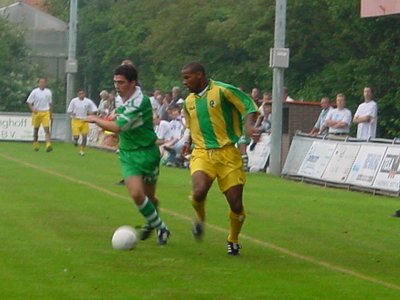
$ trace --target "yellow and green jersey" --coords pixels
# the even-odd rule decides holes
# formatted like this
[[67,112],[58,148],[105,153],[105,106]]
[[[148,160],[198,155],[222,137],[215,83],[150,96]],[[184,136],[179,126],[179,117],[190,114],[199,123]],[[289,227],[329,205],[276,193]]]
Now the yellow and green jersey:
[[186,99],[184,105],[184,110],[186,125],[190,130],[192,141],[196,148],[209,149],[221,148],[228,145],[235,144],[239,139],[242,134],[243,126],[243,118],[250,113],[257,113],[258,109],[256,104],[248,95],[231,85],[216,81],[210,80],[208,87],[205,91],[200,94],[190,93]]

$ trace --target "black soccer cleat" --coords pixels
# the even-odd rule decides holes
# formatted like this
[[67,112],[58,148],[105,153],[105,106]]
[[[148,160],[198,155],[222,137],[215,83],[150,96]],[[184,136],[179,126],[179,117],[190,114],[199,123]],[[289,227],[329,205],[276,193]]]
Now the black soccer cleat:
[[168,239],[170,235],[170,231],[167,228],[157,229],[157,241],[159,245],[163,245],[167,244]]
[[229,242],[228,240],[227,245],[227,254],[235,256],[240,255],[240,253],[241,245],[237,243]]
[[142,240],[143,241],[148,239],[151,235],[154,229],[148,224],[146,224],[141,227],[137,228],[140,230],[140,240]]
[[202,239],[204,232],[204,227],[203,223],[199,221],[195,221],[193,224],[192,229],[192,233],[194,238],[198,241],[202,240]]
[[48,146],[46,149],[46,152],[50,152],[54,150],[53,149],[52,146]]

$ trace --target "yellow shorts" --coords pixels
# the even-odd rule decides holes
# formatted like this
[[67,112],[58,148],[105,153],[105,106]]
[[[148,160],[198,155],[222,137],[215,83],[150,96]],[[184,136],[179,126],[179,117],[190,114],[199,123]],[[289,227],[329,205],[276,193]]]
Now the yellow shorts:
[[32,115],[32,124],[34,128],[38,128],[42,125],[44,127],[49,127],[50,125],[50,112],[48,111],[37,111],[39,112],[34,112]]
[[203,149],[194,149],[191,156],[190,163],[190,169],[191,175],[197,171],[205,172],[213,181],[216,177],[217,178],[220,190],[224,192],[230,188],[237,185],[244,185],[246,180],[245,174],[243,170],[243,165],[241,155],[238,149],[233,144],[219,149],[211,149],[207,150]]
[[79,136],[80,134],[85,135],[87,135],[89,132],[89,123],[79,119],[72,119],[71,121],[71,125],[72,135],[75,136]]

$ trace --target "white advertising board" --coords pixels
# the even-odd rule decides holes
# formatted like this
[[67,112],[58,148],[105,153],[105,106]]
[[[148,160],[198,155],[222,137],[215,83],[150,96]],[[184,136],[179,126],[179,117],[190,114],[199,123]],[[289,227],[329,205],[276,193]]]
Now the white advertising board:
[[386,145],[379,146],[367,145],[362,145],[348,177],[346,181],[349,184],[357,185],[362,186],[371,186],[387,148]]
[[336,143],[327,141],[314,141],[309,150],[299,170],[298,175],[313,178],[320,179],[328,164],[336,147]]
[[[5,115],[0,115],[0,140],[15,141],[32,141],[33,137],[33,133],[32,120],[30,116]],[[41,127],[39,131],[39,140],[44,142],[45,138],[43,127]]]
[[379,189],[394,191],[400,191],[400,147],[391,147],[389,146],[385,154],[375,179],[373,183],[373,187]]
[[359,151],[361,145],[351,144],[345,144],[339,143],[334,151],[326,169],[323,174],[322,179],[333,182],[344,183],[346,180]]
[[303,137],[295,136],[291,144],[290,149],[285,162],[282,172],[282,174],[293,175],[297,175],[300,167],[310,148],[313,143],[313,139]]
[[270,154],[270,148],[271,138],[269,134],[263,133],[260,138],[259,142],[257,143],[255,147],[251,152],[250,147],[250,145],[247,149],[248,156],[249,162],[248,160],[248,165],[250,172],[255,172],[262,171],[265,167]]

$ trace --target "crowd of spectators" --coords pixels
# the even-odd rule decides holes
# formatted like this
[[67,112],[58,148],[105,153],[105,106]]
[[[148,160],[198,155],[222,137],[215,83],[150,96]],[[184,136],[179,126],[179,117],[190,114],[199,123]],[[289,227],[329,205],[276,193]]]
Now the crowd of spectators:
[[[183,145],[183,138],[185,131],[185,122],[183,112],[184,97],[179,86],[173,86],[170,91],[163,92],[159,89],[155,89],[151,94],[150,99],[153,111],[153,117],[154,129],[158,137],[157,142],[162,157],[161,164],[174,167],[187,167],[188,163],[187,158],[182,157],[181,152]],[[374,138],[376,133],[377,113],[377,107],[373,97],[371,86],[366,86],[363,91],[365,101],[359,106],[353,117],[351,113],[346,107],[346,98],[344,94],[338,94],[336,97],[336,103],[333,108],[328,97],[321,98],[321,112],[314,126],[309,133],[310,137],[325,134],[345,136],[349,136],[351,122],[357,125],[358,130],[357,138],[363,139]],[[259,111],[260,115],[257,121],[257,126],[262,130],[262,136],[271,134],[272,97],[271,93],[267,91],[262,93],[259,88],[254,87],[249,94],[259,107]],[[99,93],[100,98],[98,108],[98,115],[104,118],[113,118],[114,109],[121,104],[119,97],[114,91],[109,91],[104,90]],[[248,171],[248,157],[249,151],[253,151],[258,142],[243,136],[245,143],[238,146],[241,150],[245,170]],[[293,102],[295,100],[289,96],[288,89],[284,86],[283,93],[283,102]],[[111,136],[115,144],[116,136]]]

